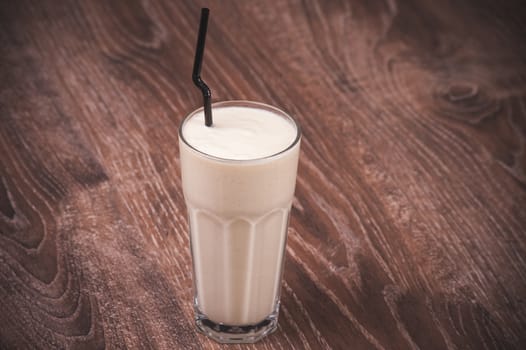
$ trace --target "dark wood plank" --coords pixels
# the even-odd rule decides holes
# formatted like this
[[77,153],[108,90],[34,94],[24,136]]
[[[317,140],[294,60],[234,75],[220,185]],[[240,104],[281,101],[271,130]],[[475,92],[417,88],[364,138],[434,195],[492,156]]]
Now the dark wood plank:
[[196,332],[192,320],[191,260],[179,171],[177,128],[184,115],[200,104],[200,95],[189,81],[200,5],[212,7],[203,76],[212,88],[215,100],[252,99],[280,106],[298,117],[304,132],[298,182],[289,237],[279,330],[262,342],[245,348],[366,349],[517,349],[526,348],[526,134],[526,21],[520,1],[471,1],[463,2],[409,1],[268,1],[258,2],[124,1],[48,2],[22,0],[0,3],[0,348],[86,348],[211,348],[221,347]]

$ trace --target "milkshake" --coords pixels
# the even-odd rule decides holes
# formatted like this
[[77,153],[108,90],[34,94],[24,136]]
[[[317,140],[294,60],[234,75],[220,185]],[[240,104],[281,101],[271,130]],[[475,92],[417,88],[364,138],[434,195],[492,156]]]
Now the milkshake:
[[194,280],[196,322],[199,329],[209,336],[221,342],[254,342],[276,329],[279,304],[279,298],[289,215],[294,192],[300,144],[300,131],[293,119],[283,112],[271,106],[247,101],[229,101],[213,104],[213,127],[205,127],[203,109],[193,112],[182,122],[179,139],[183,190],[188,212]]

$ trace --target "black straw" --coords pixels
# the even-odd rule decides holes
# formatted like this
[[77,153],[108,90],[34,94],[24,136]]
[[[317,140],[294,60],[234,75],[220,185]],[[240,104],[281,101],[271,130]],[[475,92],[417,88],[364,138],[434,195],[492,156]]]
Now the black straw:
[[194,83],[201,91],[203,95],[204,106],[205,116],[205,126],[212,126],[211,96],[211,91],[205,82],[201,78],[200,76],[203,58],[208,21],[209,13],[209,8],[201,8],[201,15],[198,38],[196,48],[193,70],[192,79]]

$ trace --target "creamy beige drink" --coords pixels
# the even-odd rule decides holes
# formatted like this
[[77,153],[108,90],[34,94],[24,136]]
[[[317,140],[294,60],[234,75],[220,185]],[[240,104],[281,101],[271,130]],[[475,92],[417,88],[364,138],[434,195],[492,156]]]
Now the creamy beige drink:
[[246,101],[232,101],[213,104],[213,127],[205,127],[203,119],[203,111],[196,111],[186,118],[180,130],[180,149],[183,189],[188,211],[194,272],[196,319],[200,329],[217,340],[227,342],[255,341],[276,328],[279,296],[289,214],[295,186],[300,134],[296,123],[284,113],[270,106]]

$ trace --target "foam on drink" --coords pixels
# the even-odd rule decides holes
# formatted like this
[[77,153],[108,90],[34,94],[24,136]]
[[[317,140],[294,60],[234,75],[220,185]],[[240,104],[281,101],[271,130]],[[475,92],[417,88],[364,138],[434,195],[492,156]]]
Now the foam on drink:
[[297,134],[296,127],[289,121],[268,110],[245,107],[232,106],[232,107],[214,108],[214,122],[212,127],[206,127],[203,122],[204,112],[198,113],[185,123],[183,127],[183,133],[186,140],[197,150],[216,157],[237,160],[246,160],[262,158],[275,154],[285,149],[293,143]]

